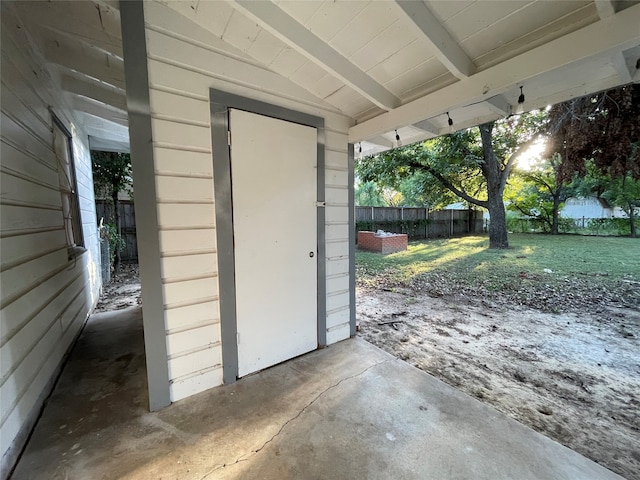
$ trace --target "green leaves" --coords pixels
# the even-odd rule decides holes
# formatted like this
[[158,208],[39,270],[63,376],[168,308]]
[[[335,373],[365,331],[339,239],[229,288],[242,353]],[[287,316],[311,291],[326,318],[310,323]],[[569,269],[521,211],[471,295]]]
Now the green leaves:
[[550,138],[547,151],[561,153],[563,157],[562,177],[568,181],[576,174],[583,176],[587,173],[587,162],[592,159],[596,168],[604,173],[608,173],[613,177],[624,177],[628,175],[635,179],[640,179],[640,85],[632,84],[580,98],[553,106],[549,113],[549,128]]
[[104,197],[108,198],[112,197],[114,191],[118,192],[122,191],[130,193],[132,184],[132,174],[130,154],[114,152],[91,151],[92,166],[94,185],[94,190],[97,197]]

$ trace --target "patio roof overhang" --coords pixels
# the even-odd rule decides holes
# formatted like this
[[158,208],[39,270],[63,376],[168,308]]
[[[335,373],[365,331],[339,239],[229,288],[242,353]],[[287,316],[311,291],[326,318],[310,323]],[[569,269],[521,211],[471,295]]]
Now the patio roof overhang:
[[[433,137],[509,115],[515,111],[521,86],[526,97],[523,109],[530,110],[627,83],[640,82],[640,2],[605,0],[578,0],[570,2],[550,2],[542,0],[503,1],[340,1],[326,0],[296,1],[190,1],[161,1],[177,15],[183,15],[238,50],[247,59],[300,85],[337,111],[353,119],[348,141],[361,144],[364,155],[395,147],[396,130],[405,144]],[[123,150],[128,148],[124,71],[118,1],[20,2],[13,5],[28,29],[33,42],[70,106],[79,113],[95,147]],[[449,127],[447,111],[455,124]]]

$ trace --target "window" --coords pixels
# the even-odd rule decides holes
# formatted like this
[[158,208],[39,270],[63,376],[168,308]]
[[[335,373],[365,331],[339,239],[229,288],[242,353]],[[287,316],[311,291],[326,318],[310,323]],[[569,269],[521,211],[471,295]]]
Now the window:
[[57,160],[58,168],[59,184],[61,192],[64,225],[67,241],[69,247],[70,257],[74,256],[73,253],[78,253],[84,249],[77,251],[73,247],[78,247],[82,248],[84,246],[75,172],[71,145],[72,139],[71,135],[57,117],[53,116],[54,148]]

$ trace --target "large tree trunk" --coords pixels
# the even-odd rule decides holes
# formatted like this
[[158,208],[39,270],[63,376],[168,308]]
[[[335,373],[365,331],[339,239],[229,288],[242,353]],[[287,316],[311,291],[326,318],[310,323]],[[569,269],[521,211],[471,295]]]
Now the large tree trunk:
[[508,241],[506,221],[506,213],[502,196],[495,198],[489,198],[488,207],[490,217],[489,232],[489,248],[499,249],[508,248]]
[[114,221],[118,237],[116,241],[115,249],[114,270],[114,274],[118,274],[121,261],[121,255],[119,242],[121,237],[121,231],[119,210],[119,206],[118,191],[114,190],[112,193],[112,198],[114,209]]
[[552,216],[551,235],[559,235],[559,215],[560,197],[559,193],[553,195],[553,207]]
[[481,135],[483,147],[483,155],[484,163],[481,167],[485,178],[487,182],[487,201],[490,218],[489,231],[489,248],[494,249],[498,249],[509,248],[506,221],[506,214],[503,197],[504,187],[503,174],[508,176],[508,172],[501,170],[499,162],[493,150],[493,140],[492,136],[493,128],[493,123],[484,124],[479,127]]

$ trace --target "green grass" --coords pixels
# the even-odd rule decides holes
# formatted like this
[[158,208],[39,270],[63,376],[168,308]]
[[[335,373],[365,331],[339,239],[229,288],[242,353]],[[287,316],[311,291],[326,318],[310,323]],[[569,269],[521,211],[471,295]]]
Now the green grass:
[[455,272],[471,279],[478,277],[510,278],[524,273],[546,275],[545,269],[552,271],[555,277],[561,276],[570,277],[581,276],[604,277],[615,279],[640,280],[640,240],[620,237],[590,237],[569,235],[555,236],[536,234],[511,234],[509,238],[510,248],[505,250],[488,250],[488,237],[475,236],[459,238],[431,240],[411,243],[407,251],[386,255],[357,251],[356,260],[359,278],[375,277],[383,272],[399,282],[406,281],[421,274],[437,272]]

